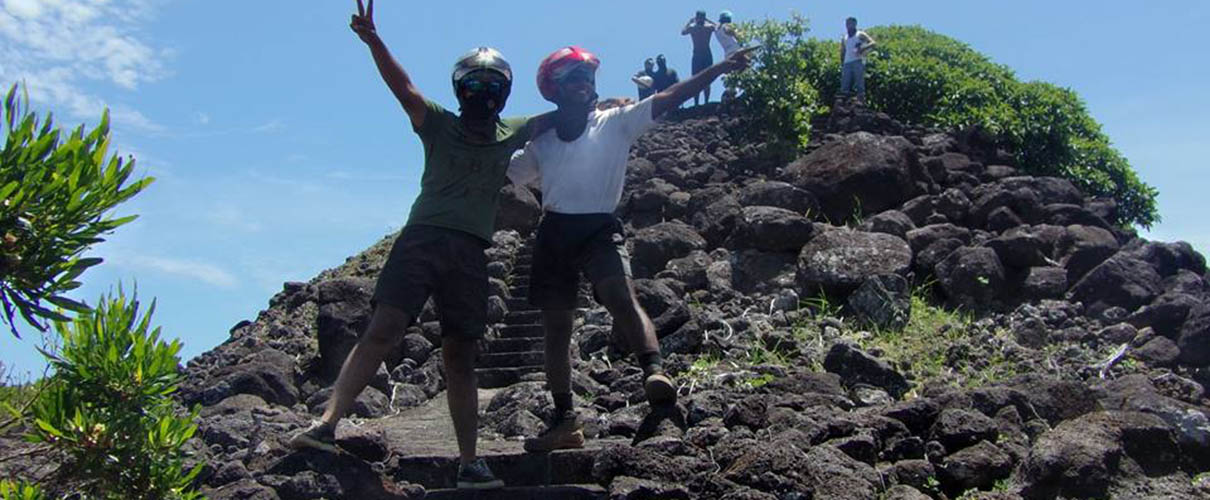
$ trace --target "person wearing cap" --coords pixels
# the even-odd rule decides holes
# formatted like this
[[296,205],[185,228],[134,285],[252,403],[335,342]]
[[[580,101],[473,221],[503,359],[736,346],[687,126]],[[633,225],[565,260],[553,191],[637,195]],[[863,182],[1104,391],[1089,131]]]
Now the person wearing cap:
[[[687,35],[691,37],[693,48],[692,64],[691,69],[694,76],[714,64],[710,46],[710,39],[717,26],[708,20],[704,10],[698,10],[688,22],[682,31],[683,36]],[[701,91],[704,95],[704,102],[709,103],[710,89],[708,85]],[[694,100],[695,106],[699,104],[698,95],[694,94]]]
[[719,21],[714,33],[715,38],[723,49],[726,56],[741,48],[740,42],[738,42],[734,24],[732,22],[732,13],[729,11],[722,11],[719,16]]
[[842,75],[838,98],[844,98],[855,93],[858,104],[864,104],[865,98],[865,57],[869,50],[875,46],[876,42],[866,33],[857,29],[857,19],[849,16],[846,20],[846,32],[841,41],[840,56],[842,63]]
[[478,342],[484,336],[487,313],[488,279],[484,251],[490,244],[500,189],[505,182],[510,156],[549,121],[546,114],[535,118],[500,118],[511,89],[512,69],[499,51],[484,46],[472,50],[456,61],[451,80],[461,110],[457,115],[423,96],[377,34],[373,19],[373,0],[366,7],[358,0],[358,13],[352,16],[351,28],[367,46],[384,81],[403,108],[424,147],[424,168],[417,197],[406,225],[397,237],[376,283],[372,301],[373,311],[369,326],[345,360],[319,423],[291,438],[290,447],[338,451],[334,443],[336,424],[345,416],[406,329],[413,323],[427,300],[432,297],[439,312],[442,338],[441,345],[449,406],[460,454],[456,483],[459,488],[497,488],[504,485],[477,455],[478,397],[474,366]]
[[675,69],[668,68],[665,54],[658,54],[656,58],[656,69],[653,73],[653,86],[652,88],[655,93],[661,92],[679,82],[679,77]]
[[662,357],[651,320],[638,302],[631,275],[622,222],[614,216],[623,191],[628,154],[633,143],[655,123],[655,118],[674,108],[709,85],[722,74],[746,68],[751,49],[740,49],[723,61],[637,103],[600,111],[594,104],[597,100],[595,76],[600,60],[588,51],[575,46],[559,49],[541,62],[537,78],[541,96],[557,105],[551,129],[537,135],[513,158],[507,175],[517,184],[538,183],[542,193],[543,215],[535,238],[528,299],[543,312],[546,380],[555,404],[554,417],[542,434],[524,441],[526,451],[539,452],[584,446],[582,426],[572,404],[570,342],[581,272],[591,281],[595,299],[608,310],[613,319],[613,328],[644,372],[644,393],[652,406],[675,404],[676,388],[662,368]]

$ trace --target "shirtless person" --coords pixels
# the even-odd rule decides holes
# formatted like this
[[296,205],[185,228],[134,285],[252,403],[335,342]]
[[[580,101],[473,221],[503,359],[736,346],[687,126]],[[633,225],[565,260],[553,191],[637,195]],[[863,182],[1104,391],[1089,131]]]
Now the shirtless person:
[[[690,35],[693,45],[692,74],[696,75],[713,64],[713,60],[710,45],[710,39],[718,25],[707,20],[705,11],[699,9],[693,18],[691,18],[682,31],[682,35]],[[703,90],[704,96],[704,102],[709,103],[710,89],[707,85]],[[694,97],[695,106],[699,104],[697,93]]]

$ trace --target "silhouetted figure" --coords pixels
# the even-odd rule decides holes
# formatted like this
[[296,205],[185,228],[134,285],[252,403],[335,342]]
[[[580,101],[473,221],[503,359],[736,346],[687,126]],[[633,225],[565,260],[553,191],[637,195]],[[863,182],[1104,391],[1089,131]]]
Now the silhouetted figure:
[[[713,60],[710,45],[710,39],[717,26],[706,19],[706,12],[699,9],[682,30],[682,34],[691,36],[693,48],[692,64],[691,68],[694,75],[713,65]],[[706,87],[704,91],[705,102],[709,102],[710,88]],[[694,95],[695,106],[699,104],[698,96]]]
[[653,86],[652,88],[655,93],[661,92],[666,89],[679,82],[679,79],[676,71],[667,67],[666,57],[662,54],[659,54],[656,59],[656,69],[653,75]]
[[632,77],[632,81],[638,86],[638,95],[640,101],[652,95],[656,92],[653,87],[655,79],[654,76],[654,68],[655,64],[653,58],[649,58],[644,61],[644,70],[637,73]]

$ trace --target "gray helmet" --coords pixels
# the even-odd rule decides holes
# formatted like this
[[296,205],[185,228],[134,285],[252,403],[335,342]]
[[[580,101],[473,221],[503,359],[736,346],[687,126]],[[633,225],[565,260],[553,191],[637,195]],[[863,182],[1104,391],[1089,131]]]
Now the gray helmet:
[[504,76],[511,86],[512,74],[511,67],[504,57],[498,50],[488,47],[478,47],[469,51],[458,59],[452,69],[452,82],[456,88],[460,80],[472,72],[480,70],[488,70],[496,72]]

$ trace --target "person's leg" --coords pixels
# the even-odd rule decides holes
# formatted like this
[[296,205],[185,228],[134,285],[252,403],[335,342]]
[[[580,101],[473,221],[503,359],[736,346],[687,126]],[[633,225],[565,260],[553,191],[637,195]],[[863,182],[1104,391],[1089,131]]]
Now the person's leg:
[[853,85],[853,75],[851,71],[851,64],[847,63],[842,64],[841,77],[841,81],[839,91],[837,95],[838,99],[842,99],[850,93]]
[[477,378],[474,370],[477,351],[477,339],[457,338],[446,336],[442,342],[442,354],[446,377],[448,405],[459,449],[461,463],[469,464],[477,458],[477,439],[478,407]]
[[865,66],[864,61],[859,60],[853,62],[853,80],[858,102],[864,105],[865,99]]
[[333,425],[346,415],[358,396],[373,378],[385,358],[411,322],[411,316],[398,308],[380,303],[375,309],[369,326],[345,360],[322,418],[322,422]]
[[571,410],[570,406],[560,409],[560,400],[571,395],[571,378],[570,341],[574,319],[574,310],[544,310],[542,315],[545,334],[544,343],[545,351],[544,356],[547,384],[556,402],[556,412]]

